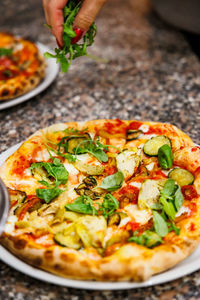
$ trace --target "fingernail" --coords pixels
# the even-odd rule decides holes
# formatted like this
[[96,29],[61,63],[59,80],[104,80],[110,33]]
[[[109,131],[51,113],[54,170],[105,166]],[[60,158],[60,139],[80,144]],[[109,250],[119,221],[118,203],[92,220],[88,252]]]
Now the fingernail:
[[62,47],[58,40],[56,39],[57,44],[60,49],[62,49]]
[[75,28],[73,29],[76,34],[76,37],[72,38],[72,41],[71,39],[72,44],[76,44],[81,38],[83,34],[84,31],[79,28]]

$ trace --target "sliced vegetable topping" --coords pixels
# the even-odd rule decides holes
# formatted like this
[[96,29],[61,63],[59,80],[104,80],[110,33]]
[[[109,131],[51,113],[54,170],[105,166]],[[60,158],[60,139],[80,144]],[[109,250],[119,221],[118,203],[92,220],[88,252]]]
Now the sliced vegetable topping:
[[104,167],[102,166],[96,165],[92,165],[85,163],[84,163],[80,161],[76,161],[75,166],[78,170],[89,175],[101,175],[103,173],[104,169]]
[[139,192],[138,203],[138,207],[141,209],[151,208],[154,206],[152,205],[158,204],[158,201],[160,196],[160,192],[163,186],[165,181],[161,180],[154,180],[148,179],[143,182]]
[[171,147],[169,145],[165,144],[166,145],[161,146],[158,151],[158,157],[159,165],[160,165],[162,169],[170,169],[172,167],[173,163],[173,156]]
[[118,189],[122,186],[124,180],[124,176],[122,172],[120,171],[117,172],[112,175],[105,177],[102,182],[100,186],[100,188],[105,189],[109,191],[114,191]]
[[9,188],[8,189],[9,193],[11,202],[11,208],[17,205],[20,205],[25,202],[27,196],[25,192],[17,190],[13,190]]
[[[53,158],[53,163],[45,162],[41,162],[33,163],[30,168],[30,170],[39,169],[40,169],[44,168],[47,172],[47,176],[43,171],[43,175],[41,170],[37,174],[41,176],[41,180],[40,181],[38,181],[47,186],[49,186],[49,177],[53,177],[55,180],[55,184],[57,185],[66,183],[68,179],[68,172],[58,158]],[[34,170],[33,173],[34,175]]]
[[171,147],[171,142],[169,138],[163,135],[159,135],[161,136],[157,136],[150,139],[144,144],[143,150],[146,155],[151,156],[157,156],[159,148],[166,144],[170,147]]
[[128,130],[127,132],[127,136],[126,140],[129,141],[135,140],[135,139],[139,138],[139,136],[143,134],[143,131],[141,130]]
[[180,168],[175,168],[168,174],[169,178],[170,178],[174,179],[178,184],[181,187],[185,185],[189,185],[193,183],[194,179],[194,176],[188,171],[184,169]]
[[81,243],[80,238],[76,232],[75,224],[73,223],[71,224],[70,224],[62,231],[64,232],[59,232],[55,234],[54,239],[58,244],[64,247],[67,247],[72,248],[77,250],[81,248],[82,244]]
[[141,160],[141,157],[136,154],[136,151],[126,150],[124,150],[124,151],[117,155],[116,159],[117,163],[117,168],[123,173],[124,177],[129,177],[133,175],[138,167]]
[[97,184],[97,182],[95,178],[91,176],[87,176],[83,181],[77,188],[74,188],[74,189],[78,195],[82,195],[89,196],[92,200],[96,200],[96,199],[100,198],[101,194],[101,193],[94,190],[92,190]]

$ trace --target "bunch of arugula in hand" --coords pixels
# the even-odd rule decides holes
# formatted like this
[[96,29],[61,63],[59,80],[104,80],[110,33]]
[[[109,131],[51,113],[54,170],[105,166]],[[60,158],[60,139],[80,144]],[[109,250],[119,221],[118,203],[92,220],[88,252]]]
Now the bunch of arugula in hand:
[[77,5],[75,0],[69,0],[66,6],[63,11],[64,18],[63,31],[63,37],[64,45],[62,49],[58,48],[55,48],[55,54],[52,54],[47,52],[43,55],[47,58],[55,58],[57,59],[57,63],[60,63],[62,72],[67,72],[72,61],[73,60],[81,56],[87,55],[87,47],[92,45],[94,41],[94,37],[96,36],[97,28],[95,24],[93,23],[83,38],[83,43],[75,44],[72,43],[72,39],[77,36],[76,35],[76,34],[73,30],[73,23],[76,16],[81,7],[82,1],[78,2],[78,4]]

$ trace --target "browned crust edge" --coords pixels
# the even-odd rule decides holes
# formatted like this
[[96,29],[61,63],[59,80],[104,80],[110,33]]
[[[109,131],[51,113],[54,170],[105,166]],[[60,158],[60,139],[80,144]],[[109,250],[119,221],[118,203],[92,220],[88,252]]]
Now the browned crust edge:
[[[111,256],[97,259],[93,259],[83,252],[57,246],[53,246],[46,248],[31,242],[26,235],[13,236],[5,234],[1,239],[1,244],[21,259],[34,266],[61,276],[74,279],[108,281],[145,281],[153,275],[164,271],[171,268],[191,254],[198,246],[200,234],[200,198],[197,198],[197,206],[198,210],[196,215],[180,222],[181,229],[181,235],[176,239],[175,234],[172,238],[173,244],[163,244],[151,250],[133,243],[129,243],[122,247]],[[83,125],[90,127],[90,124],[96,125],[102,124],[106,120],[98,120],[87,122]],[[192,145],[192,141],[181,131],[176,129],[179,137],[185,139]],[[193,231],[189,230],[191,223],[195,224],[197,230]],[[196,183],[200,182],[200,177],[195,178]],[[157,123],[147,122],[150,124],[159,124]]]

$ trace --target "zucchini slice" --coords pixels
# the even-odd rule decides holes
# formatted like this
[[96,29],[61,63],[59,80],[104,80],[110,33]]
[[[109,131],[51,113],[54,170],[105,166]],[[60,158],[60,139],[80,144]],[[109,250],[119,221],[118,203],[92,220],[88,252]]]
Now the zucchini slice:
[[81,248],[82,245],[81,244],[78,240],[76,236],[69,235],[65,235],[61,232],[59,232],[55,234],[54,239],[56,243],[64,247],[72,248],[77,250]]
[[169,138],[163,135],[159,135],[161,136],[157,136],[150,139],[144,144],[143,150],[146,155],[151,156],[156,156],[158,155],[158,151],[160,147],[166,144],[171,147],[171,142]]
[[194,180],[194,176],[188,171],[184,169],[180,168],[175,168],[169,172],[168,177],[173,179],[177,182],[180,187],[181,187],[185,185],[190,185],[192,184]]
[[107,221],[109,227],[110,226],[115,225],[119,225],[121,220],[120,214],[116,213],[110,216],[109,217]]
[[84,134],[86,135],[80,136],[70,137],[67,141],[68,146],[67,148],[67,152],[73,154],[75,154],[75,150],[81,144],[82,142],[87,140],[90,139],[90,135],[88,134]]
[[141,134],[143,134],[143,131],[141,130],[128,130],[127,132],[127,136],[126,140],[129,141],[135,140],[138,139]]
[[19,205],[25,202],[27,196],[25,192],[18,190],[13,190],[9,188],[8,189],[11,201],[11,203],[15,204],[13,203],[17,202],[18,206]]

